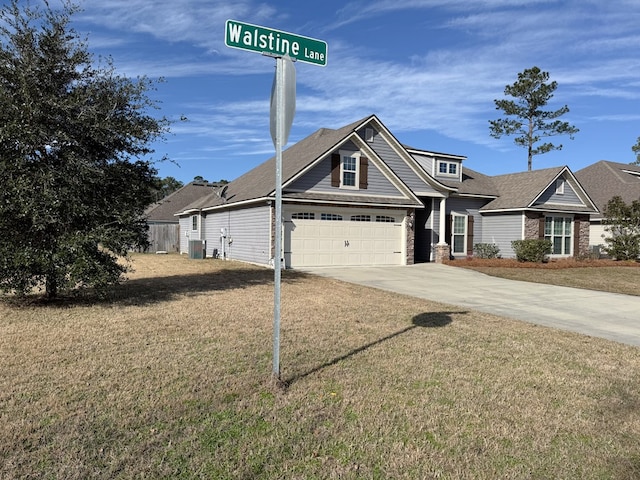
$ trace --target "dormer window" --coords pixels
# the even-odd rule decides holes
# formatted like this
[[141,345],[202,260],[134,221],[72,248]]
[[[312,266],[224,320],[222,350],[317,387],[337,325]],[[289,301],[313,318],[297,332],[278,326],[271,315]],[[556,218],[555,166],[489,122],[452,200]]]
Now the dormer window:
[[445,176],[458,176],[458,163],[455,162],[439,161],[437,162],[438,168],[438,174]]

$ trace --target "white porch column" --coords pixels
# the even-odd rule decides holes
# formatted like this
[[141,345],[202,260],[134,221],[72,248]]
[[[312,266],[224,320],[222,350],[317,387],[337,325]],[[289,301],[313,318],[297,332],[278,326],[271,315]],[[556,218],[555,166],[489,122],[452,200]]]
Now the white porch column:
[[439,240],[438,245],[446,245],[447,243],[445,239],[446,225],[446,198],[442,198],[440,201],[439,218]]
[[440,201],[439,220],[439,241],[436,245],[435,250],[435,263],[442,263],[450,258],[450,247],[447,243],[445,236],[446,228],[446,198],[442,198]]

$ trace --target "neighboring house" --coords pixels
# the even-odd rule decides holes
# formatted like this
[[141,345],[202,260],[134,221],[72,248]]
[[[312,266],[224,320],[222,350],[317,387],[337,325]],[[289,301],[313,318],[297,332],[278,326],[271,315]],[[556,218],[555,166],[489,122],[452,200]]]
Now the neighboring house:
[[599,210],[598,214],[591,216],[590,245],[603,245],[606,234],[603,214],[609,201],[615,196],[619,196],[628,204],[635,200],[640,200],[640,166],[606,161],[601,161],[577,171],[575,175],[594,201]]
[[[370,116],[336,130],[321,129],[284,151],[282,167],[283,213],[283,257],[287,268],[330,265],[403,265],[471,255],[475,243],[496,243],[504,257],[512,257],[511,240],[529,238],[547,238],[553,241],[555,256],[571,256],[588,251],[589,215],[598,211],[568,167],[490,177],[462,167],[463,156],[438,153],[402,146],[376,116]],[[228,186],[197,201],[177,213],[183,231],[190,230],[190,238],[205,241],[206,254],[268,265],[274,257],[275,162],[273,158],[231,182]],[[180,252],[188,252],[188,239],[181,234]]]
[[199,182],[191,182],[172,193],[161,200],[148,207],[145,213],[149,227],[149,234],[150,248],[146,251],[151,252],[165,251],[168,252],[179,252],[180,240],[179,223],[177,217],[174,215],[176,211],[183,209],[188,205],[212,192],[219,184],[215,184]]

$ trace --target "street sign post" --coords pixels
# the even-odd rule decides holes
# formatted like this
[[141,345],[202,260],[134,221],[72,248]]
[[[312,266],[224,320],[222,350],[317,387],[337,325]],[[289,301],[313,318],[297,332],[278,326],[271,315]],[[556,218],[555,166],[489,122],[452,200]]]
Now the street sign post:
[[296,75],[292,59],[325,67],[327,60],[327,46],[326,42],[268,28],[227,19],[225,27],[225,44],[230,47],[261,53],[276,58],[276,70],[271,93],[270,130],[276,153],[275,220],[274,271],[273,377],[280,382],[280,322],[282,246],[282,149],[287,142],[295,113],[296,93]]
[[276,153],[275,221],[274,270],[274,315],[273,338],[273,377],[280,381],[280,343],[281,289],[282,249],[282,149],[286,144],[295,112],[295,68],[289,56],[276,58],[276,70],[272,90],[270,120],[272,137]]
[[225,26],[225,43],[228,47],[252,51],[277,57],[289,56],[293,60],[299,61],[322,66],[326,66],[327,60],[327,42],[273,29],[228,19]]

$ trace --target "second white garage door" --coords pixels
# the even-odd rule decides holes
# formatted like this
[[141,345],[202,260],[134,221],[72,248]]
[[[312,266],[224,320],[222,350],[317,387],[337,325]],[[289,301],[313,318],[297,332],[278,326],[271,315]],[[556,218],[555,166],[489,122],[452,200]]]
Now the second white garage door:
[[285,215],[285,236],[284,241],[285,259],[287,267],[354,265],[403,265],[403,212],[387,212],[378,215],[369,213],[352,212],[344,213],[303,212],[297,213],[292,211]]

